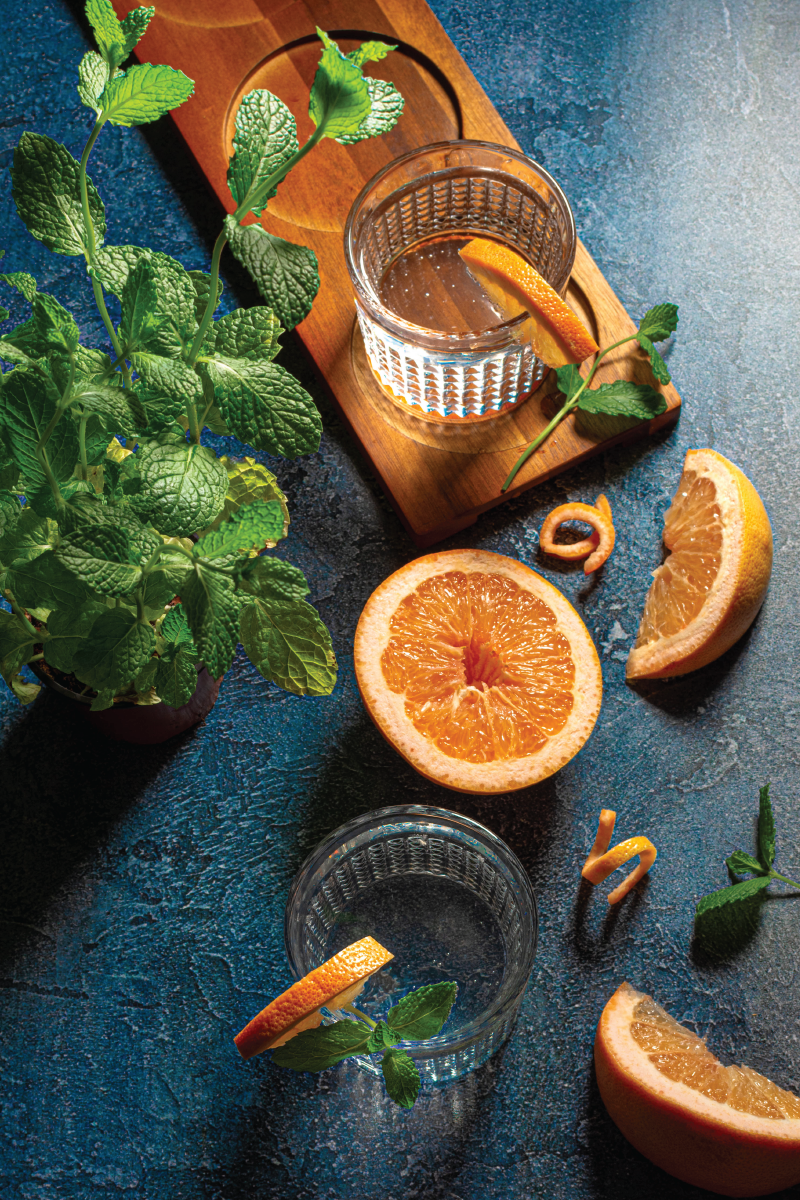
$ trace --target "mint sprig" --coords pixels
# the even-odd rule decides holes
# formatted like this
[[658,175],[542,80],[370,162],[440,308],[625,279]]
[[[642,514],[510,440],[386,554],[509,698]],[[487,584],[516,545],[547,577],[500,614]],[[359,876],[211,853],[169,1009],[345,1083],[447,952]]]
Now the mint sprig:
[[355,1019],[347,1018],[299,1033],[272,1052],[273,1064],[297,1071],[321,1071],[355,1055],[378,1053],[382,1055],[381,1067],[389,1097],[407,1110],[414,1106],[421,1085],[419,1071],[410,1055],[396,1044],[401,1041],[420,1041],[436,1036],[448,1018],[457,994],[457,984],[452,981],[423,986],[409,993],[389,1010],[386,1019],[376,1022],[352,1005],[343,1006]]
[[737,938],[741,938],[753,927],[754,903],[758,903],[765,890],[774,879],[799,889],[800,885],[773,869],[775,854],[775,823],[769,793],[771,785],[767,784],[760,789],[757,834],[757,857],[737,849],[725,861],[732,878],[749,873],[751,878],[741,879],[729,886],[702,897],[696,906],[695,928],[709,948],[728,948]]
[[577,409],[592,415],[600,414],[648,420],[666,411],[667,403],[662,394],[649,385],[620,380],[591,389],[590,384],[602,359],[613,350],[631,341],[637,341],[647,354],[655,379],[663,385],[672,381],[665,363],[653,343],[667,339],[678,326],[678,306],[665,302],[655,306],[645,313],[636,332],[600,350],[585,380],[581,378],[578,367],[572,364],[556,369],[559,390],[564,397],[565,403],[545,428],[521,454],[502,486],[501,492],[506,492],[513,482],[520,468],[561,422],[564,418]]

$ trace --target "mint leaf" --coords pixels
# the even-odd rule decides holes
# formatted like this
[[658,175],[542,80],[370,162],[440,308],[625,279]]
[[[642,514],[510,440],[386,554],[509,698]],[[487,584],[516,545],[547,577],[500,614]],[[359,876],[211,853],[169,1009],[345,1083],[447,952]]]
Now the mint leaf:
[[17,520],[9,530],[5,531],[0,541],[0,562],[9,565],[23,561],[29,561],[55,546],[58,539],[58,527],[54,521],[39,517],[30,507],[25,507],[20,513]]
[[318,450],[321,434],[321,419],[312,399],[292,375],[275,363],[218,357],[199,364],[199,369],[213,385],[215,398],[226,424],[235,436],[256,449],[291,458]]
[[232,554],[245,555],[252,550],[262,550],[267,542],[275,541],[283,536],[284,519],[281,505],[275,500],[267,502],[257,500],[240,508],[215,530],[207,533],[196,543],[194,552],[198,557],[215,558]]
[[233,140],[234,153],[230,161],[227,179],[232,196],[239,207],[250,197],[249,210],[260,216],[267,202],[277,191],[277,183],[266,191],[262,186],[298,152],[296,124],[291,112],[283,102],[266,90],[258,89],[248,93],[242,100],[235,118],[236,131]]
[[667,406],[665,398],[649,385],[636,384],[626,380],[618,380],[608,384],[603,384],[595,389],[588,389],[582,393],[577,406],[579,410],[592,414],[602,414],[635,418],[641,420],[648,420],[664,412]]
[[236,358],[271,361],[279,351],[278,338],[283,331],[272,308],[256,306],[249,309],[238,309],[222,317],[215,324],[215,350],[221,355]]
[[0,280],[17,289],[28,301],[32,301],[37,291],[37,286],[36,281],[33,276],[25,272],[13,272],[11,273],[0,274]]
[[197,329],[195,314],[196,293],[192,280],[179,262],[164,254],[152,254],[148,252],[140,257],[131,271],[122,290],[120,333],[129,352],[139,350],[176,359],[189,345]]
[[448,1017],[457,993],[457,985],[453,982],[440,982],[419,988],[405,996],[397,1005],[390,1009],[386,1019],[389,1026],[405,1040],[425,1040],[438,1034]]
[[768,868],[766,868],[756,859],[752,856],[742,851],[737,850],[726,859],[726,864],[731,872],[736,874],[740,874],[752,872],[759,875],[768,873]]
[[391,82],[370,78],[365,78],[371,106],[369,113],[354,132],[340,135],[335,139],[341,144],[349,145],[368,138],[379,136],[389,131],[394,126],[401,115],[404,107],[404,99]]
[[197,654],[192,644],[186,644],[181,646],[170,646],[158,660],[153,685],[162,701],[173,708],[179,708],[190,700],[197,687]]
[[[89,245],[89,236],[85,227],[80,197],[79,164],[64,146],[43,135],[25,131],[15,149],[12,170],[12,194],[20,217],[30,232],[54,252],[66,255],[82,255]],[[97,245],[102,243],[106,228],[104,206],[92,181],[87,177],[89,209]]]
[[389,1049],[396,1045],[400,1038],[394,1034],[385,1021],[380,1020],[377,1024],[376,1028],[371,1033],[366,1047],[367,1053],[374,1053]]
[[79,65],[79,76],[77,88],[81,102],[99,115],[101,109],[98,102],[100,96],[109,78],[109,66],[105,59],[94,51],[89,51],[84,56]]
[[367,41],[345,56],[359,68],[367,61],[381,61],[391,52],[397,49],[397,44],[389,44],[379,41]]
[[86,16],[92,27],[102,55],[110,67],[115,68],[127,56],[124,52],[125,35],[109,0],[86,0]]
[[276,1065],[298,1071],[318,1071],[331,1067],[349,1056],[365,1052],[370,1036],[369,1028],[358,1022],[345,1019],[313,1029],[302,1031],[272,1052],[272,1062]]
[[764,890],[770,883],[770,875],[762,875],[741,882],[706,896],[697,905],[695,917],[695,932],[699,945],[710,955],[717,958],[729,957],[741,951],[757,930]]
[[766,784],[760,791],[758,826],[758,854],[764,868],[768,869],[772,866],[775,856],[775,826],[769,794],[770,785]]
[[100,281],[103,287],[121,299],[124,287],[131,273],[141,258],[150,255],[150,251],[134,245],[123,245],[121,246],[103,246],[96,251],[94,267],[89,268],[89,273]]
[[51,612],[47,619],[47,629],[49,636],[44,643],[44,658],[48,664],[67,674],[72,673],[74,656],[88,638],[94,622],[105,610],[105,604],[89,602],[74,608],[66,608]]
[[268,604],[281,600],[293,602],[303,600],[310,590],[303,572],[293,565],[276,558],[261,556],[253,559],[245,568],[239,584],[241,590],[245,593],[264,600]]
[[41,690],[41,685],[32,682],[26,679],[22,675],[16,674],[9,681],[9,685],[15,696],[19,699],[22,704],[26,705],[35,700]]
[[67,535],[61,541],[55,553],[57,558],[76,576],[96,592],[113,597],[127,596],[140,584],[142,577],[141,568],[132,562],[130,538],[125,530],[107,525],[92,525]]
[[207,568],[198,561],[181,588],[181,597],[193,638],[202,660],[213,678],[220,678],[228,669],[235,655],[238,639],[239,602],[232,581],[225,575]]
[[124,126],[135,126],[151,122],[184,103],[194,92],[194,82],[180,71],[165,65],[140,64],[129,68],[126,72],[116,75],[108,81],[99,99],[102,115],[115,125]]
[[142,520],[151,522],[166,536],[188,536],[207,525],[216,515],[222,506],[227,489],[228,479],[225,469],[212,450],[201,445],[175,441],[168,432],[142,446],[137,454],[126,459],[122,473],[142,485],[128,497],[134,509]]
[[33,635],[27,627],[16,615],[0,610],[0,675],[8,685],[20,668],[31,657],[33,645],[43,638],[39,635]]
[[648,355],[653,373],[658,382],[665,385],[671,383],[671,377],[665,362],[649,338],[640,331],[637,335],[637,339],[640,345]]
[[225,220],[225,228],[232,252],[252,276],[262,296],[275,313],[285,329],[291,329],[307,316],[319,288],[319,276],[316,257],[313,251],[270,234],[259,225],[240,226],[229,215]]
[[135,614],[125,608],[113,608],[100,615],[94,623],[86,642],[74,655],[73,669],[78,678],[98,691],[119,691],[130,683],[151,656],[155,648],[155,632],[149,624],[139,622]]
[[[211,275],[198,270],[187,271],[187,273],[195,290],[195,315],[198,326],[204,316],[210,294]],[[218,277],[216,287],[216,300],[213,311],[217,308],[224,289],[222,281]]]
[[409,1109],[413,1107],[420,1089],[421,1081],[418,1069],[408,1054],[404,1050],[390,1049],[384,1053],[381,1065],[387,1091],[390,1097],[403,1108]]
[[359,67],[347,59],[325,33],[318,28],[317,32],[325,47],[319,63],[311,91],[309,105],[309,116],[323,137],[337,138],[355,133],[370,111],[371,104],[368,87]]
[[696,907],[696,918],[700,918],[713,910],[718,910],[753,897],[766,887],[771,881],[769,875],[762,875],[738,883],[705,896],[699,901]]
[[26,560],[15,561],[9,569],[6,578],[6,586],[10,588],[18,603],[28,610],[40,608],[54,609],[75,607],[84,603],[91,595],[90,589],[56,558],[54,552],[49,549],[37,557]]
[[564,395],[567,402],[571,401],[584,385],[584,381],[581,377],[579,369],[576,365],[570,364],[556,370],[556,374],[559,391]]
[[185,408],[187,401],[200,402],[203,397],[201,380],[197,372],[178,359],[167,358],[155,353],[137,351],[130,355],[132,365],[146,383],[144,390],[137,381],[136,390],[148,416],[148,424],[161,428],[168,426]]
[[97,696],[91,701],[90,710],[92,712],[105,710],[113,707],[113,703],[117,689],[113,688],[99,689]]
[[97,383],[86,382],[78,387],[72,398],[73,403],[77,402],[84,409],[103,417],[103,427],[106,431],[105,444],[109,441],[108,433],[118,433],[127,438],[132,437],[139,431],[145,428],[148,420],[145,410],[134,391]]
[[678,306],[670,303],[665,303],[655,306],[646,312],[639,323],[639,328],[638,332],[653,342],[665,340],[676,330],[678,323]]
[[41,339],[41,343],[46,349],[64,352],[70,354],[76,350],[79,339],[79,329],[69,312],[52,296],[38,291],[33,298],[33,320]]
[[262,676],[288,691],[301,695],[328,695],[336,683],[336,662],[328,632],[315,609],[303,601],[268,601],[256,599],[242,610],[240,624],[241,639],[250,660]]
[[232,460],[226,457],[221,460],[228,474],[228,486],[222,510],[208,528],[215,529],[241,507],[257,500],[269,501],[274,500],[279,502],[283,515],[283,524],[282,531],[275,540],[267,543],[269,547],[273,546],[287,534],[290,521],[286,498],[279,486],[273,473],[249,456],[240,461]]
[[121,28],[124,39],[124,58],[129,55],[146,31],[156,9],[151,6],[139,6],[128,13],[121,22]]
[[[0,422],[7,449],[23,472],[26,489],[31,495],[47,487],[47,480],[35,448],[55,413],[59,395],[53,384],[43,377],[26,371],[15,370],[5,379],[0,392]],[[46,454],[52,470],[58,481],[70,479],[80,454],[77,434],[72,420],[62,418],[56,426],[47,443]]]
[[161,634],[164,639],[178,646],[192,642],[191,634],[183,605],[179,604],[169,610],[161,625]]

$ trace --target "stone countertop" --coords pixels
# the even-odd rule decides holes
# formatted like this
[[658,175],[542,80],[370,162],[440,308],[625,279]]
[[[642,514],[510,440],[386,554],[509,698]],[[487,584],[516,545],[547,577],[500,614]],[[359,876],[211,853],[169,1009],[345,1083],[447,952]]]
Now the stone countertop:
[[[647,5],[601,0],[475,1],[433,0],[432,7],[524,148],[558,178],[572,202],[580,235],[633,315],[666,298],[679,304],[681,321],[668,361],[685,406],[678,426],[647,442],[614,450],[495,510],[447,545],[478,547],[521,558],[560,586],[585,618],[602,658],[605,692],[599,723],[584,750],[554,778],[514,796],[471,799],[424,782],[381,739],[361,706],[351,665],[354,627],[367,595],[415,551],[290,340],[283,359],[318,397],[326,425],[320,453],[293,463],[267,460],[289,496],[293,522],[284,553],[304,569],[339,656],[341,681],[330,699],[297,699],[264,682],[242,656],[224,680],[217,705],[202,727],[160,748],[107,743],[84,729],[72,707],[49,693],[24,710],[5,689],[0,700],[0,1043],[3,1068],[0,1185],[1,1200],[117,1198],[239,1200],[399,1197],[432,1200],[699,1199],[706,1194],[663,1175],[628,1145],[604,1113],[590,1059],[594,1027],[605,1000],[623,978],[654,995],[727,1061],[745,1061],[796,1092],[800,1087],[797,898],[769,897],[754,940],[726,961],[710,961],[691,941],[694,902],[727,881],[723,858],[735,848],[753,849],[758,787],[770,779],[778,829],[778,862],[789,876],[798,870],[797,516],[800,223],[800,10],[794,0],[673,0]],[[313,1077],[240,1061],[230,1038],[263,1003],[290,983],[281,930],[287,887],[304,856],[325,834],[354,815],[396,801],[440,805],[477,817],[506,839],[529,870],[541,909],[540,945],[518,1028],[503,1052],[457,1086],[425,1092],[409,1114],[387,1102],[381,1085],[349,1064]],[[623,670],[652,569],[661,561],[661,521],[690,446],[712,446],[738,463],[760,491],[773,521],[776,555],[769,597],[752,631],[718,662],[691,677],[630,689]],[[93,155],[92,175],[109,205],[109,243],[131,241],[171,253],[188,267],[207,269],[219,212],[166,120],[144,130],[106,129]],[[25,128],[48,133],[79,154],[89,127],[73,87],[87,32],[77,5],[0,1],[4,47],[0,164],[5,169]],[[618,533],[615,553],[596,582],[539,556],[536,533],[548,509],[568,499],[592,500],[601,489],[610,497]],[[618,809],[620,835],[648,834],[660,849],[652,876],[617,910],[579,891],[578,875],[603,805]],[[20,225],[4,169],[0,208],[5,270],[26,269],[73,310],[87,345],[104,341],[80,262],[48,254]],[[253,287],[228,261],[226,307],[255,301]]]

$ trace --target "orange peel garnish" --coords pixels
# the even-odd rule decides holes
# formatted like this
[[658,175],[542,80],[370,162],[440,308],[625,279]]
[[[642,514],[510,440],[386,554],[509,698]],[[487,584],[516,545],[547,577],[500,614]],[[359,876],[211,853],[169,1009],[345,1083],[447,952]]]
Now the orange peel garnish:
[[603,881],[615,870],[638,855],[640,860],[638,865],[608,897],[608,902],[611,906],[621,900],[650,869],[657,856],[656,847],[645,837],[632,837],[620,843],[608,851],[616,819],[616,811],[604,809],[600,812],[597,836],[581,872],[583,878],[595,885]]
[[[601,566],[610,556],[615,544],[615,533],[610,505],[605,495],[600,494],[594,506],[580,502],[573,502],[558,506],[546,518],[540,530],[540,546],[545,553],[568,560],[576,560],[586,557],[584,573],[588,575]],[[577,520],[593,527],[592,536],[571,544],[561,544],[553,541],[560,524],[570,520]]]

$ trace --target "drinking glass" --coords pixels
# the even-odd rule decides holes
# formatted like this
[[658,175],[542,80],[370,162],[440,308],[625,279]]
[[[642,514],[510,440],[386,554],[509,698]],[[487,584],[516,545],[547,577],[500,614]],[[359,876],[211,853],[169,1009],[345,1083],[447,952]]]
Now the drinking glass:
[[458,248],[474,237],[489,237],[522,254],[560,295],[564,296],[575,256],[576,236],[572,212],[562,189],[543,168],[517,150],[480,141],[462,140],[429,145],[395,160],[375,175],[355,200],[345,225],[345,257],[355,292],[357,316],[371,366],[391,398],[416,415],[435,420],[475,420],[489,417],[522,403],[541,379],[546,367],[534,354],[526,333],[526,313],[507,320],[480,302],[480,288],[457,257]]
[[[459,990],[448,1021],[438,1035],[425,1041],[401,1043],[427,1080],[437,1083],[453,1081],[469,1073],[495,1053],[512,1032],[532,967],[537,937],[537,910],[528,875],[513,852],[487,828],[466,817],[434,807],[400,805],[365,814],[336,830],[308,856],[292,884],[286,909],[285,945],[292,972],[299,979],[348,944],[370,934],[396,957],[370,979],[355,1003],[375,1021],[410,990],[439,981],[456,981]],[[380,1060],[361,1055],[358,1065],[379,1075]]]

